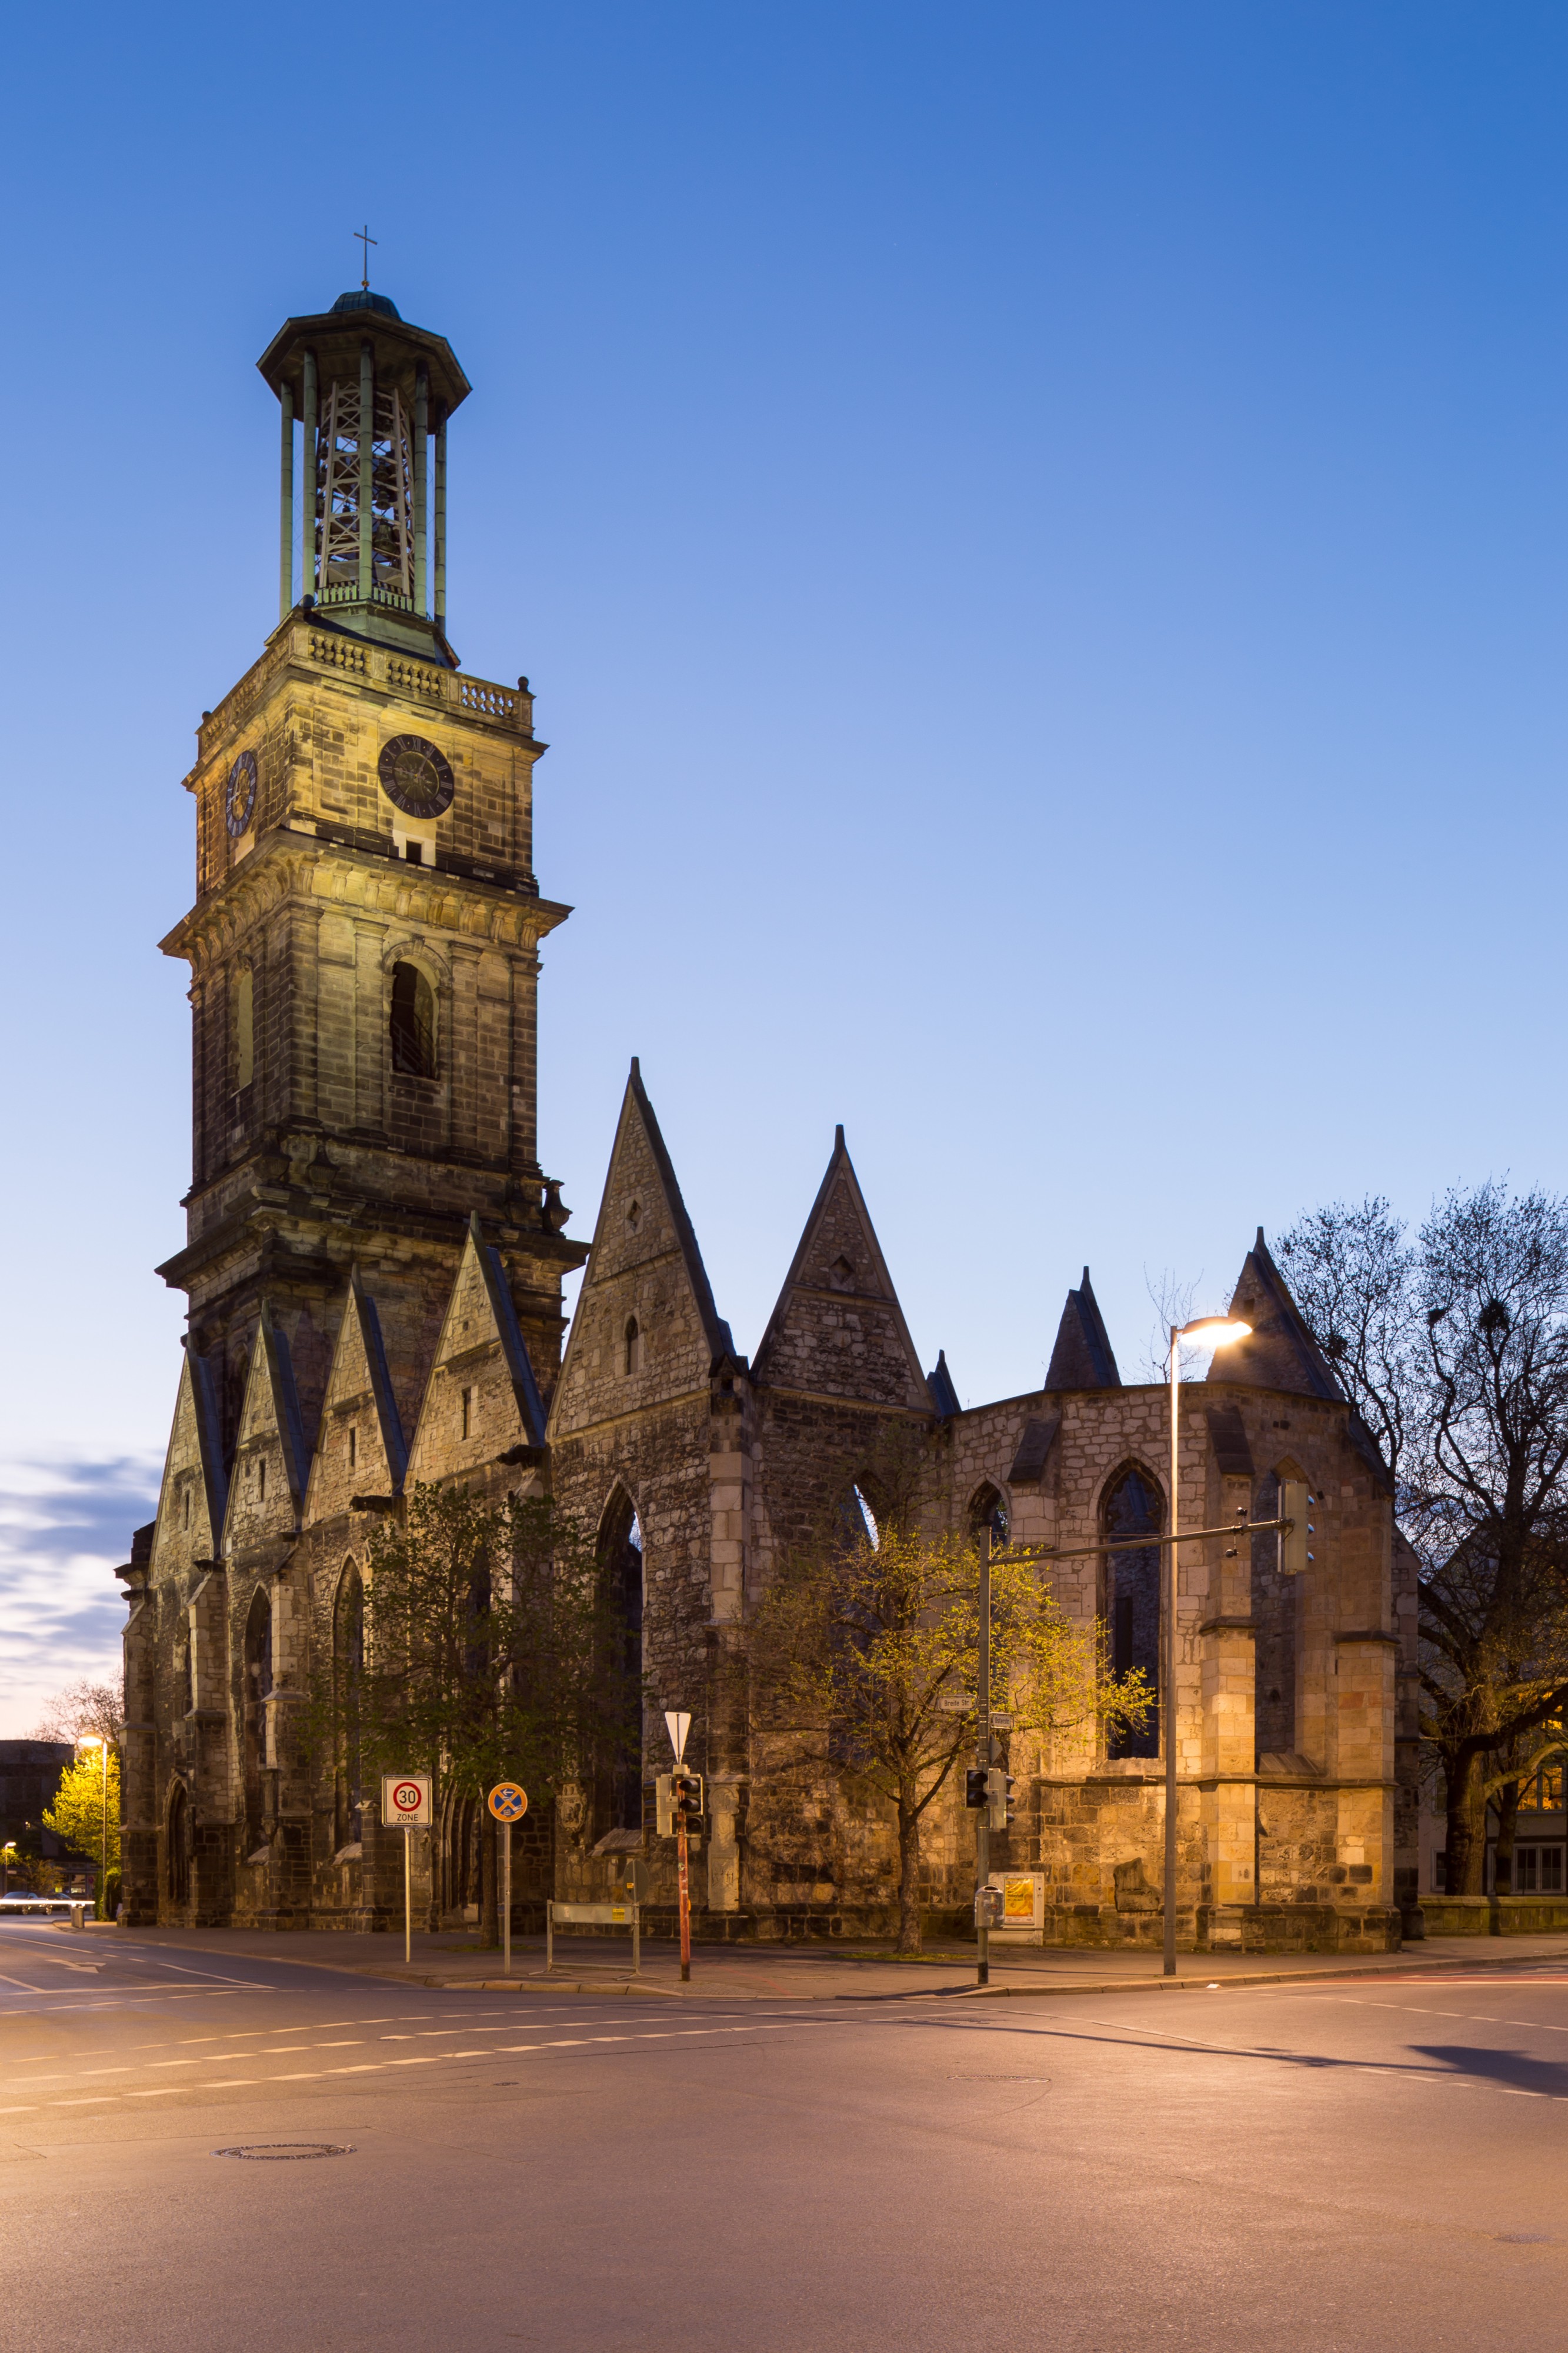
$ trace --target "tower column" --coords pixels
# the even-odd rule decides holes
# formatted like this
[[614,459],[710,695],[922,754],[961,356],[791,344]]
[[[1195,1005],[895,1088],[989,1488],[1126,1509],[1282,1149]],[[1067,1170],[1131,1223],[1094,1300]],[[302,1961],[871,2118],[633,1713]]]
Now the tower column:
[[317,592],[315,553],[318,406],[317,365],[314,352],[307,350],[302,359],[301,539],[301,595],[314,596]]
[[294,604],[293,541],[293,494],[294,430],[292,387],[285,381],[280,392],[281,439],[279,501],[279,620],[287,618]]
[[373,540],[373,476],[374,385],[374,347],[368,339],[361,343],[357,506],[358,544],[358,594],[361,599],[369,602],[374,583]]
[[437,627],[444,631],[446,617],[446,491],[447,485],[446,420],[444,415],[437,427],[435,462],[435,573],[434,617]]
[[422,617],[427,612],[426,545],[428,403],[428,369],[422,364],[417,370],[416,386],[414,449],[414,595],[416,609]]

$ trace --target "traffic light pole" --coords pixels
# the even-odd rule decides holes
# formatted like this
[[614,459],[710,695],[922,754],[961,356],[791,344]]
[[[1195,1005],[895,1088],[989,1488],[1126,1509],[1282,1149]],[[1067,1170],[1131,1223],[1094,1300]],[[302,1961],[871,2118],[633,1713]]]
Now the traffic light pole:
[[[991,1763],[991,1705],[990,1668],[992,1532],[988,1526],[984,1532],[981,1556],[979,1654],[977,1685],[977,1767],[988,1773]],[[976,1826],[977,1944],[977,1986],[987,1986],[989,1971],[989,1930],[977,1897],[989,1883],[990,1807],[988,1801],[978,1810]]]
[[680,1977],[683,1983],[690,1981],[690,1929],[688,1831],[683,1814],[678,1821],[679,1912],[680,1944]]

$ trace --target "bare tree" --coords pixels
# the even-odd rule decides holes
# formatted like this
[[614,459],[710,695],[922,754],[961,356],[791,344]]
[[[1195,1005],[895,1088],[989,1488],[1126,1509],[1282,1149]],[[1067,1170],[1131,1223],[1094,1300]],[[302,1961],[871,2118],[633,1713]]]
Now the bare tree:
[[1452,1189],[1434,1207],[1412,1249],[1384,1199],[1331,1205],[1299,1220],[1281,1244],[1281,1261],[1303,1313],[1394,1469],[1398,1521],[1420,1558],[1421,1726],[1444,1772],[1449,1891],[1483,1893],[1487,1800],[1498,1796],[1506,1810],[1555,1742],[1568,1694],[1568,1201],[1536,1191],[1511,1198],[1505,1184],[1493,1181],[1468,1191]]
[[82,1679],[66,1687],[46,1703],[31,1737],[44,1740],[75,1742],[88,1736],[102,1738],[117,1748],[124,1725],[123,1694],[116,1687]]

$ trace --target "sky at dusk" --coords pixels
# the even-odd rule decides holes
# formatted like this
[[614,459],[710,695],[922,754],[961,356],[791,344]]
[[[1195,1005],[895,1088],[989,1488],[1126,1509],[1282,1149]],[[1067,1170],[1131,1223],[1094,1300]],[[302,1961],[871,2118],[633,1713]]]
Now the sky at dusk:
[[543,948],[541,1155],[589,1234],[630,1055],[640,1061],[736,1344],[753,1352],[841,1122],[922,1360],[943,1347],[964,1403],[1038,1385],[1066,1291],[1088,1261],[1126,1377],[1145,1377],[1161,1282],[1223,1305],[1250,1240],[1321,1200],[1382,1191],[1413,1219],[1451,1181],[1563,1182],[1562,984],[1568,17],[1559,6],[1341,4],[930,5],[381,6],[370,16],[89,4],[8,24],[4,162],[12,416],[5,754],[8,1283],[0,1443],[0,1735],[28,1731],[44,1694],[114,1662],[121,1610],[109,1569],[151,1507],[175,1390],[183,1303],[151,1271],[181,1245],[190,1136],[186,971],[156,950],[193,895],[192,729],[256,658],[276,615],[277,407],[253,364],[285,316],[323,309],[359,278],[355,227],[370,225],[374,287],[452,343],[476,390],[451,427],[449,625],[466,669],[536,690],[540,884],[577,912]]

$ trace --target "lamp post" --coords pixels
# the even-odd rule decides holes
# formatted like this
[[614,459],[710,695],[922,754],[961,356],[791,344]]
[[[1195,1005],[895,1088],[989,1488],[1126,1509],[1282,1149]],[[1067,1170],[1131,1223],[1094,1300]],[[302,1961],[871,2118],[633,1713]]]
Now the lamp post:
[[1245,1322],[1225,1316],[1209,1316],[1170,1326],[1170,1540],[1164,1548],[1167,1561],[1164,1621],[1163,1717],[1162,1729],[1165,1756],[1164,1854],[1163,1859],[1163,1975],[1174,1976],[1176,1968],[1175,1924],[1177,1861],[1176,1619],[1178,1588],[1180,1344],[1185,1339],[1199,1339],[1214,1347],[1226,1345],[1249,1336],[1252,1327]]
[[101,1755],[101,1815],[100,1873],[99,1885],[99,1901],[100,1907],[106,1900],[108,1871],[108,1800],[107,1770],[109,1741],[101,1736],[91,1735],[79,1737],[76,1746],[88,1749],[98,1748]]

